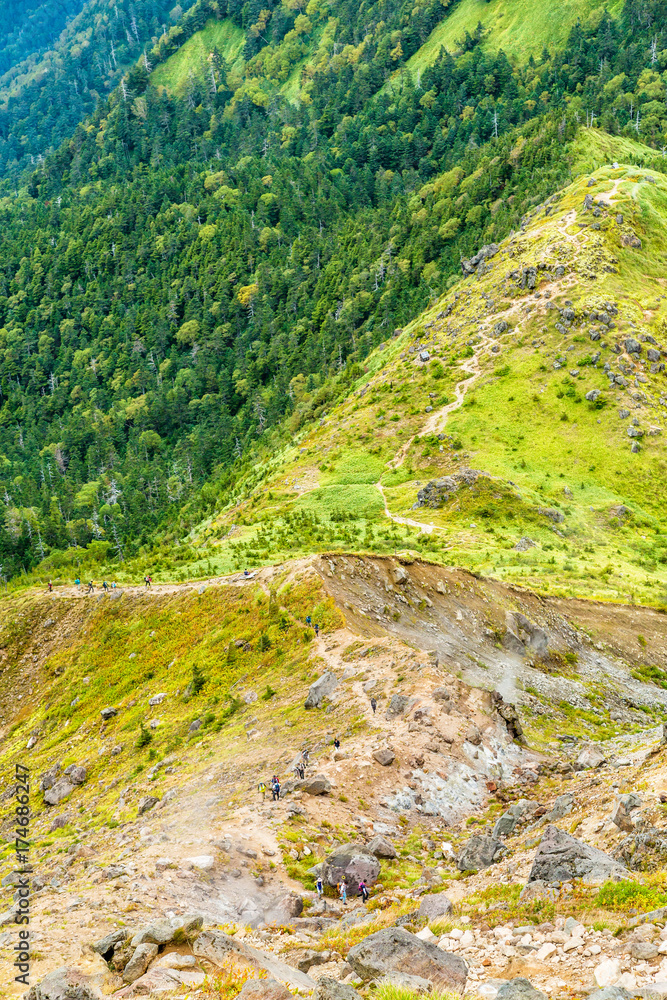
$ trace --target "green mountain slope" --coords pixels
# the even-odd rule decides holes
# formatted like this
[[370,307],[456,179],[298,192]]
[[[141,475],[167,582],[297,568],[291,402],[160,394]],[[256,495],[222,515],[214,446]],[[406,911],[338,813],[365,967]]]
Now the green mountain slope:
[[[664,294],[666,175],[620,163],[599,168],[534,208],[518,233],[501,242],[491,257],[367,360],[366,371],[342,398],[334,396],[315,425],[306,423],[291,446],[238,484],[231,508],[206,526],[202,539],[220,539],[212,565],[240,568],[312,549],[415,550],[432,558],[562,593],[666,603],[667,543],[664,500],[667,301]],[[581,165],[631,149],[590,130],[576,144]],[[295,432],[318,400],[299,386],[301,413],[291,420]],[[438,192],[426,192],[426,207]]]
[[384,85],[426,42],[443,15],[442,4],[370,6],[311,4],[305,12],[286,3],[259,11],[200,0],[133,67],[117,90],[29,177],[26,186],[0,200],[5,239],[0,247],[0,492],[4,507],[0,535],[0,561],[5,577],[28,571],[50,553],[70,569],[88,558],[143,559],[156,544],[169,547],[227,500],[227,487],[274,429],[292,427],[306,395],[315,414],[357,380],[371,353],[455,282],[462,258],[518,229],[525,214],[568,182],[580,164],[576,136],[593,113],[608,135],[620,135],[619,158],[658,167],[667,116],[661,70],[667,59],[653,33],[663,9],[656,1],[650,18],[629,2],[616,19],[607,15],[574,25],[562,47],[516,66],[478,37],[468,36],[454,55],[444,52],[415,80],[406,72],[389,92]]
[[557,5],[528,2],[502,2],[489,3],[484,0],[462,0],[434,29],[425,43],[408,61],[407,66],[413,74],[436,61],[442,47],[451,52],[457,51],[466,35],[473,36],[481,28],[482,45],[493,51],[503,50],[512,61],[522,62],[532,57],[537,58],[545,49],[552,53],[564,45],[572,26],[580,20],[597,26],[605,10],[616,16],[623,10],[621,0],[602,6],[595,0],[565,0]]

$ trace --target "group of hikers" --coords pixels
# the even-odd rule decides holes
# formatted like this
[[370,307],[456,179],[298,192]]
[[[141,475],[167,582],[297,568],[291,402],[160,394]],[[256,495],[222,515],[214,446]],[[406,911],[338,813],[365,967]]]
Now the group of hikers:
[[[117,584],[114,580],[110,583],[103,579],[100,585],[101,589],[106,593],[117,588]],[[91,579],[86,585],[86,595],[95,592],[95,583]],[[149,575],[144,575],[144,584],[146,589],[152,588],[152,577]],[[78,592],[82,584],[81,579],[77,577],[74,582]],[[53,593],[53,583],[50,579],[48,582],[48,592]]]
[[[104,580],[101,584],[101,588],[105,592],[116,589],[117,584],[114,580],[110,583]],[[86,587],[86,594],[94,593],[95,588],[94,581],[90,580]],[[74,581],[78,591],[81,586],[81,580],[77,577]],[[52,591],[52,585],[49,581],[49,591]]]
[[[347,885],[344,879],[341,879],[336,888],[343,905],[347,905]],[[369,890],[363,878],[358,884],[358,895],[361,896],[363,903],[367,902],[370,894]],[[324,894],[324,883],[322,877],[318,876],[316,882],[316,888],[319,899],[322,899]]]
[[[279,800],[281,789],[280,781],[277,775],[273,775],[271,779],[270,786],[273,801]],[[265,781],[259,781],[258,790],[262,797],[262,801],[264,801],[266,795],[267,787]]]

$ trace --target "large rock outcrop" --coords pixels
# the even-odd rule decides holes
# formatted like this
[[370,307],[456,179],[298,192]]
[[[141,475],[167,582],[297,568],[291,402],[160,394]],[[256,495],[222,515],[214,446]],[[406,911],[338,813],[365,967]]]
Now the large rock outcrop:
[[528,882],[540,880],[546,883],[570,881],[579,878],[588,884],[598,884],[610,879],[619,879],[629,877],[631,873],[624,866],[600,850],[577,839],[553,825],[549,825],[546,829],[533,863]]
[[466,985],[468,969],[466,963],[461,956],[442,950],[432,943],[423,941],[414,935],[401,928],[391,927],[374,933],[352,948],[348,954],[348,962],[363,981],[368,981],[395,972],[401,972],[430,981],[435,989],[452,991],[463,994]]
[[365,845],[353,844],[344,844],[325,860],[322,870],[322,878],[328,885],[335,887],[342,880],[346,883],[348,895],[358,895],[358,883],[363,879],[369,887],[376,882],[380,873],[380,863],[377,858]]
[[92,984],[90,977],[72,967],[61,967],[47,974],[41,982],[32,986],[25,995],[25,1000],[70,1000],[74,998],[78,1000],[101,1000],[102,993]]

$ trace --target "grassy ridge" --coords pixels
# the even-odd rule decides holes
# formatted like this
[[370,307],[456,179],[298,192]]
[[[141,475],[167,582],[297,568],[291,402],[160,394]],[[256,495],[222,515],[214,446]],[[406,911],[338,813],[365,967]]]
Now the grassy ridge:
[[241,74],[245,63],[242,52],[245,41],[245,33],[229,19],[218,20],[210,20],[202,30],[192,35],[175,53],[153,71],[151,79],[156,86],[163,86],[173,93],[180,95],[184,92],[191,77],[201,82],[208,82],[210,74],[209,58],[216,49],[226,62],[229,76]]

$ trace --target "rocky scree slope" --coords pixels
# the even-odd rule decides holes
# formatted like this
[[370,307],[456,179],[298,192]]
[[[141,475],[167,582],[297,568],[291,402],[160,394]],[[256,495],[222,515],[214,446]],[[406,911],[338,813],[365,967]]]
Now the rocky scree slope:
[[[655,921],[642,960],[632,952],[639,930],[613,940],[603,928],[623,927],[632,901],[650,908],[662,899],[659,880],[664,842],[660,795],[665,779],[660,727],[617,726],[615,742],[534,752],[528,711],[513,717],[504,703],[458,677],[460,652],[433,649],[429,601],[458,650],[480,629],[483,584],[467,574],[414,563],[352,558],[297,563],[205,585],[98,597],[29,595],[3,602],[3,687],[24,678],[24,697],[4,704],[3,771],[18,754],[29,762],[40,791],[35,794],[34,973],[38,979],[60,967],[77,968],[88,988],[131,995],[177,986],[200,987],[203,974],[236,963],[254,977],[260,969],[294,989],[309,990],[319,975],[361,987],[371,968],[393,974],[380,931],[401,926],[412,973],[442,986],[445,967],[452,990],[525,974],[551,993],[594,985],[597,967],[609,958],[612,979],[629,974],[637,987],[658,974],[661,942]],[[621,875],[626,894],[579,883],[580,869],[531,871],[545,825],[548,845],[555,827],[576,832],[574,859],[595,846],[609,859],[593,873],[593,881]],[[550,644],[561,642],[585,602],[558,602],[558,616],[526,595],[524,624],[503,633],[526,645],[548,624]],[[329,887],[324,904],[314,900],[314,872],[335,883],[342,853],[351,896],[361,863],[373,887],[373,905],[343,910]],[[371,588],[404,594],[405,634],[392,633],[358,604]],[[3,854],[2,879],[7,897],[0,957],[11,972],[13,865],[8,843]],[[613,614],[595,604],[613,638],[604,656],[621,674],[622,626],[613,633]],[[494,583],[484,602],[503,615],[520,596]],[[256,786],[273,772],[282,775],[284,798],[264,802]],[[297,783],[291,768],[303,748],[311,750],[306,779]],[[3,829],[9,842],[13,789],[5,787]],[[305,615],[314,612],[324,625],[317,639],[305,627]],[[467,965],[449,963],[428,949],[436,943],[439,953],[460,953]],[[643,623],[663,618],[650,611],[631,609]],[[577,632],[578,649],[586,657],[592,644]],[[206,681],[195,694],[195,663]],[[352,949],[357,940],[365,950],[357,962]],[[619,792],[634,793],[625,803],[614,802]],[[505,654],[494,646],[497,672]],[[529,746],[520,742],[524,722]]]

